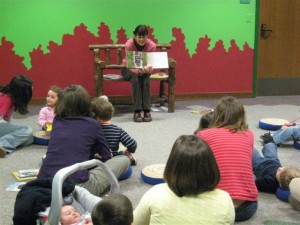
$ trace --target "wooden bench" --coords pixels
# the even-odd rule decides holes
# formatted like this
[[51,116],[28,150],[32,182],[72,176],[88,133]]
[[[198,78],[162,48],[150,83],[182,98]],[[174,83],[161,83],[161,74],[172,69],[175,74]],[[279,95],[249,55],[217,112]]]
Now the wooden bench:
[[[125,57],[125,44],[105,44],[103,45],[89,45],[89,49],[93,51],[94,69],[94,96],[96,97],[104,94],[103,89],[104,83],[108,81],[119,82],[124,82],[125,80],[120,76],[121,72],[122,65],[122,61]],[[176,61],[172,58],[169,57],[169,68],[160,70],[161,74],[167,74],[163,76],[159,76],[158,74],[151,75],[150,79],[160,81],[159,93],[157,101],[162,105],[165,103],[168,103],[168,112],[174,112],[175,104],[175,81],[176,83],[175,73]],[[119,70],[119,76],[117,75],[110,79],[105,76],[104,70]],[[166,51],[171,48],[171,44],[156,44],[157,51]],[[165,93],[165,84],[168,84],[167,95]]]

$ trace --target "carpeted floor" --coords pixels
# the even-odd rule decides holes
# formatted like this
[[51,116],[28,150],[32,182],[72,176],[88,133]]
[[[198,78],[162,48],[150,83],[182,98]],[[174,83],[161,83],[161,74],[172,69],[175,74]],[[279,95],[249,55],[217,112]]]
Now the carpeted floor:
[[[112,121],[127,131],[131,136],[137,140],[138,146],[135,156],[138,162],[133,168],[133,175],[128,179],[120,182],[121,192],[129,197],[135,208],[141,196],[152,186],[143,182],[140,177],[140,173],[143,168],[151,164],[166,163],[169,153],[174,142],[179,135],[186,134],[191,134],[197,128],[200,116],[199,111],[210,108],[214,108],[217,100],[195,100],[193,101],[176,101],[175,113],[168,113],[165,111],[152,112],[153,121],[150,123],[135,123],[131,121],[133,115],[129,106],[116,106],[116,113]],[[0,160],[1,167],[0,186],[0,225],[11,225],[15,199],[17,193],[4,190],[9,183],[14,180],[10,172],[22,169],[38,168],[40,166],[42,157],[45,154],[47,147],[39,145],[31,145],[20,149]],[[300,96],[278,96],[276,97],[263,97],[244,99],[240,99],[245,106],[250,129],[255,133],[255,147],[260,150],[262,147],[259,136],[267,131],[258,128],[258,121],[262,118],[280,118],[289,120],[293,120],[299,116],[300,102]],[[300,213],[293,210],[288,203],[283,202],[278,199],[273,194],[260,193],[258,211],[249,221],[241,222],[236,224],[271,224],[268,222],[279,222],[275,224],[284,224],[280,221],[292,224],[299,223],[300,219]],[[300,167],[300,151],[295,149],[292,145],[286,145],[278,150],[282,164]],[[31,106],[29,115],[25,116],[15,115],[14,122],[24,124],[28,124],[32,126],[34,130],[40,129],[36,124],[37,115],[42,106]]]

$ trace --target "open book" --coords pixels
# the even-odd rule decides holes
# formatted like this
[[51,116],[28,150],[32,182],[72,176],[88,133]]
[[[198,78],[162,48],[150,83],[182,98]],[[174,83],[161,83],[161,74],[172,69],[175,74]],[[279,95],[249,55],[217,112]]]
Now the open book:
[[169,68],[167,52],[146,52],[132,51],[128,51],[127,50],[126,55],[127,68],[142,68],[148,65],[150,65],[155,69],[162,69]]

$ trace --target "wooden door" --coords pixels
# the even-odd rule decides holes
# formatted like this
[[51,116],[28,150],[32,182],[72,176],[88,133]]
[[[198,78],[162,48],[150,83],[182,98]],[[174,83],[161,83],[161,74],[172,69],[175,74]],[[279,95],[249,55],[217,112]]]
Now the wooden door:
[[257,70],[257,95],[289,95],[300,94],[300,0],[259,0],[259,12],[258,35],[258,47]]

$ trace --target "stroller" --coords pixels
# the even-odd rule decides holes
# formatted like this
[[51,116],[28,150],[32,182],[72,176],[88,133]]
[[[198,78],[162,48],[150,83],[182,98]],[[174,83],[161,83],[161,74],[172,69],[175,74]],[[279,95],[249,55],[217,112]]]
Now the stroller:
[[[111,186],[110,189],[109,194],[120,193],[120,187],[118,181],[114,175],[111,171],[105,164],[98,160],[94,159],[80,163],[78,163],[62,169],[58,171],[54,177],[52,185],[52,196],[50,208],[49,208],[44,212],[39,212],[39,218],[37,224],[42,225],[60,225],[61,208],[63,204],[62,187],[64,180],[70,175],[78,170],[87,169],[97,166],[101,167],[106,174],[109,182]],[[79,204],[81,204],[80,199],[76,199],[76,195],[74,198]],[[95,196],[100,202],[101,198]],[[77,190],[75,186],[75,188],[75,193]],[[76,187],[79,188],[81,187]],[[83,189],[85,188],[80,188]]]

